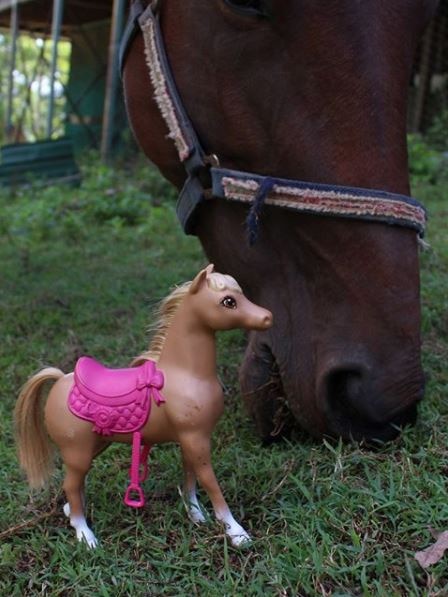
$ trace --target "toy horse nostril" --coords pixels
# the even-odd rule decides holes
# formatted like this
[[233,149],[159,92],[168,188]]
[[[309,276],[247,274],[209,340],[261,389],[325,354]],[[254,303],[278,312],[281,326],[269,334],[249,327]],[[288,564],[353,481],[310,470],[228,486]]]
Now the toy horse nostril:
[[273,317],[271,313],[267,312],[266,314],[262,315],[257,315],[256,319],[254,321],[253,325],[253,329],[260,331],[263,331],[269,329],[272,325],[273,321]]
[[273,317],[271,313],[269,313],[263,318],[262,323],[263,321],[263,326],[267,329],[271,327],[273,323]]

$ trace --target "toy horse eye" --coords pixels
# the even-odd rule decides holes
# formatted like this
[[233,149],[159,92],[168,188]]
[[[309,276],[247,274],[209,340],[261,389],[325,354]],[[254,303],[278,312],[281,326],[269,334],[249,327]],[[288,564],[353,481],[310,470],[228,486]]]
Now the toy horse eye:
[[244,15],[252,16],[265,17],[269,17],[270,13],[268,5],[270,0],[224,0],[224,3],[234,10]]
[[222,303],[220,304],[229,309],[236,309],[237,307],[237,301],[231,296],[227,296],[220,302]]

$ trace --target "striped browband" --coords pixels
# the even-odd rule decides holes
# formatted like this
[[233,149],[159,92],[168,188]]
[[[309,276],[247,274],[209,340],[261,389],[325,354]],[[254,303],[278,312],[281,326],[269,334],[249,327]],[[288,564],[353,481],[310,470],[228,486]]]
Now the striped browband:
[[[139,26],[143,35],[146,59],[157,105],[164,120],[187,174],[187,179],[178,199],[177,213],[186,234],[194,234],[195,218],[198,206],[207,198],[220,199],[245,203],[251,206],[251,210],[258,220],[258,210],[264,203],[302,213],[362,220],[410,228],[423,238],[426,221],[426,210],[419,202],[410,197],[378,190],[311,183],[265,176],[220,168],[216,156],[206,156],[178,92],[167,57],[159,21],[160,0],[151,2],[146,6],[139,0],[132,4],[130,19],[123,38],[121,52],[122,65],[129,44]],[[203,180],[210,181],[204,185]]]
[[267,189],[264,203],[313,215],[332,216],[373,221],[413,228],[422,237],[424,233],[426,220],[426,211],[416,200],[406,196],[382,191],[305,182],[267,177],[244,172],[213,168],[211,169],[213,188],[213,197],[253,204],[263,187]]

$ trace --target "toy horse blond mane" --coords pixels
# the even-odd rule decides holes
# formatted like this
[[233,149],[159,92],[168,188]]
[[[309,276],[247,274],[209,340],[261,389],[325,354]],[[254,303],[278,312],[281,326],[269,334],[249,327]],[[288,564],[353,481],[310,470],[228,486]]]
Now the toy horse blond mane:
[[[192,281],[188,281],[181,285],[174,288],[172,292],[160,302],[154,313],[155,321],[150,325],[148,330],[152,336],[148,350],[143,352],[132,360],[131,366],[138,366],[149,360],[157,362],[164,345],[167,334],[173,319],[181,303],[189,291]],[[212,272],[207,279],[207,284],[210,289],[218,292],[226,290],[231,290],[242,293],[242,290],[234,278],[228,275]]]

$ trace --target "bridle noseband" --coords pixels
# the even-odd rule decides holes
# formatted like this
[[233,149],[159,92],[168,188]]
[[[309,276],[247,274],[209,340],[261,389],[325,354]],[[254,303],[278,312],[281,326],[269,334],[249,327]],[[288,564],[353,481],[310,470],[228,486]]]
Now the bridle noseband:
[[414,229],[421,238],[424,234],[426,221],[426,210],[419,202],[408,196],[382,191],[359,188],[311,183],[254,174],[220,167],[219,160],[215,155],[206,155],[183,104],[175,83],[168,60],[159,21],[161,0],[155,0],[145,7],[140,0],[135,0],[132,5],[130,17],[123,37],[121,49],[121,68],[124,62],[127,50],[136,33],[141,30],[144,39],[146,59],[157,105],[165,122],[187,175],[186,181],[178,199],[177,214],[185,233],[194,234],[195,221],[198,207],[203,202],[211,198],[245,203],[251,206],[248,219],[250,240],[255,241],[260,209],[264,203],[290,210],[307,214],[338,217],[382,223]]

